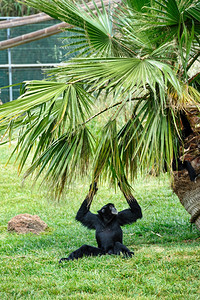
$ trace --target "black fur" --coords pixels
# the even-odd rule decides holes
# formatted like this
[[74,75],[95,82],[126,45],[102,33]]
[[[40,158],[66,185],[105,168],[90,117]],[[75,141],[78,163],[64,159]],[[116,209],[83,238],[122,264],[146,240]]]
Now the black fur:
[[190,180],[194,182],[198,176],[196,173],[196,172],[189,161],[186,160],[182,162],[179,157],[178,159],[177,157],[177,160],[174,159],[172,167],[174,171],[180,171],[186,169],[188,172],[188,174],[190,178]]
[[76,216],[76,220],[80,222],[89,229],[93,229],[96,230],[96,240],[99,247],[88,246],[90,245],[84,245],[79,248],[73,252],[66,258],[61,258],[60,262],[67,260],[72,260],[80,258],[84,256],[95,256],[109,254],[113,254],[118,255],[121,253],[127,257],[131,257],[134,253],[129,250],[123,243],[123,234],[121,226],[135,222],[138,218],[142,218],[142,212],[140,207],[137,201],[133,198],[128,200],[130,208],[122,211],[118,213],[115,207],[111,202],[101,208],[98,212],[98,214],[94,214],[90,212],[90,203],[88,206],[88,196],[83,202]]

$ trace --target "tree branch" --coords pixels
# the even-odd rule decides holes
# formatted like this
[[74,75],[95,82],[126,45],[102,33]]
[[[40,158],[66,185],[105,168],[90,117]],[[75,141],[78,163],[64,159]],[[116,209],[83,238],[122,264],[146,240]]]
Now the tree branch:
[[[84,122],[81,124],[84,125],[90,121],[91,120],[103,113],[123,103],[123,101],[119,101],[121,102],[118,102],[100,111],[89,118]],[[127,100],[126,103],[130,101],[143,100],[145,100],[149,94],[144,95],[146,96],[133,98],[131,100]]]
[[39,13],[37,14],[33,14],[33,15],[16,18],[0,22],[0,29],[14,28],[15,27],[32,24],[38,23],[54,19],[48,15],[44,13]]
[[193,64],[198,58],[200,55],[200,51],[198,51],[196,55],[192,58],[187,67],[187,72]]
[[63,28],[71,26],[63,22],[43,29],[26,34],[0,42],[0,50],[5,50],[5,49],[14,47],[27,43],[44,38],[48,37],[52,35],[57,34],[61,32]]
[[196,74],[187,81],[190,83],[192,83],[194,80],[195,82],[195,80],[200,74],[200,72],[199,72]]

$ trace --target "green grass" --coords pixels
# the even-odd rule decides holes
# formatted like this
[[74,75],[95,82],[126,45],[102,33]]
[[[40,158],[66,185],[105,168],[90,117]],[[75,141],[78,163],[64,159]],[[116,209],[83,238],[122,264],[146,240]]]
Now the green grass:
[[[51,200],[44,186],[32,189],[30,177],[22,188],[21,179],[17,177],[17,167],[11,163],[4,169],[8,156],[8,147],[2,146],[0,150],[0,284],[0,299],[100,299],[104,300],[143,299],[200,299],[199,271],[200,259],[200,233],[195,226],[191,226],[189,222],[190,217],[181,205],[176,195],[172,193],[167,179],[163,177],[162,180],[150,177],[142,182],[137,181],[134,187],[135,195],[143,209],[143,219],[132,225],[124,226],[124,244],[136,253],[132,259],[125,259],[120,256],[108,256],[84,258],[77,261],[67,262],[61,268],[57,261],[85,243],[96,246],[94,232],[86,229],[74,220],[75,215],[88,189],[89,184],[87,180],[75,184],[72,190],[68,191],[59,203]],[[25,235],[12,234],[7,232],[7,223],[14,216],[21,213],[38,214],[49,226],[49,231],[39,236],[31,234]],[[119,210],[128,207],[120,191],[116,192],[105,185],[99,190],[92,206],[94,212],[108,202],[113,202]]]

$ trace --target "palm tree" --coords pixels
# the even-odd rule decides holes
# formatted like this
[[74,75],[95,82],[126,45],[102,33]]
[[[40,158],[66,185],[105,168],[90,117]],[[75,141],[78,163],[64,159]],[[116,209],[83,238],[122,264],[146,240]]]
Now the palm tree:
[[[14,152],[18,151],[19,173],[23,170],[28,157],[33,152],[31,164],[25,173],[25,177],[35,172],[36,180],[42,173],[58,197],[65,187],[72,181],[76,175],[90,174],[92,182],[97,182],[100,178],[109,180],[113,185],[119,184],[126,197],[132,194],[130,183],[140,173],[145,173],[153,170],[157,174],[164,172],[172,173],[173,161],[185,155],[184,141],[181,118],[183,114],[188,118],[191,109],[199,110],[199,80],[198,61],[200,54],[200,2],[195,0],[125,0],[120,4],[113,3],[107,8],[102,4],[102,9],[96,8],[96,13],[90,9],[85,1],[81,1],[85,9],[76,1],[64,0],[26,0],[25,3],[53,17],[71,25],[65,29],[70,32],[70,38],[65,40],[69,52],[73,52],[77,57],[50,71],[49,80],[25,82],[20,97],[11,103],[6,103],[0,107],[1,126],[9,134],[17,129],[18,139]],[[200,203],[198,195],[194,213],[192,212],[193,221],[200,222]],[[198,178],[196,183],[186,185],[187,193],[193,185],[192,192],[196,189],[199,196],[200,181]],[[199,140],[198,127],[192,126],[198,145]],[[196,160],[200,155],[198,146],[194,155]],[[180,182],[182,177],[176,176],[174,182]],[[96,125],[101,115],[101,127]]]

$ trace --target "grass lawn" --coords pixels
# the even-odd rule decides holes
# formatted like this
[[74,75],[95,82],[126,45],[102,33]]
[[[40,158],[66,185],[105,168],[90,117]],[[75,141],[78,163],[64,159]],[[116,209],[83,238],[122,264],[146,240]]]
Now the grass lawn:
[[[169,181],[165,178],[159,179],[150,177],[141,182],[136,182],[134,188],[136,197],[143,208],[143,219],[132,225],[123,226],[124,244],[136,253],[132,259],[125,259],[121,256],[113,256],[91,257],[65,263],[61,268],[57,261],[83,244],[96,245],[94,231],[88,230],[75,221],[75,215],[88,190],[89,182],[85,179],[80,183],[75,183],[72,190],[68,191],[60,202],[53,201],[49,196],[45,187],[32,189],[30,177],[22,188],[21,180],[17,175],[17,167],[11,163],[4,169],[8,156],[8,148],[4,145],[0,150],[0,299],[100,299],[104,300],[143,299],[200,299],[200,233],[194,225],[190,225],[189,221],[190,217],[181,205],[177,197],[172,192],[169,186]],[[7,223],[14,216],[21,213],[37,214],[48,224],[49,228],[47,232],[38,236],[33,234],[23,235],[12,234],[7,232]],[[108,202],[113,202],[119,210],[128,207],[120,191],[115,192],[107,186],[99,187],[98,193],[94,200],[92,207],[94,212]]]

